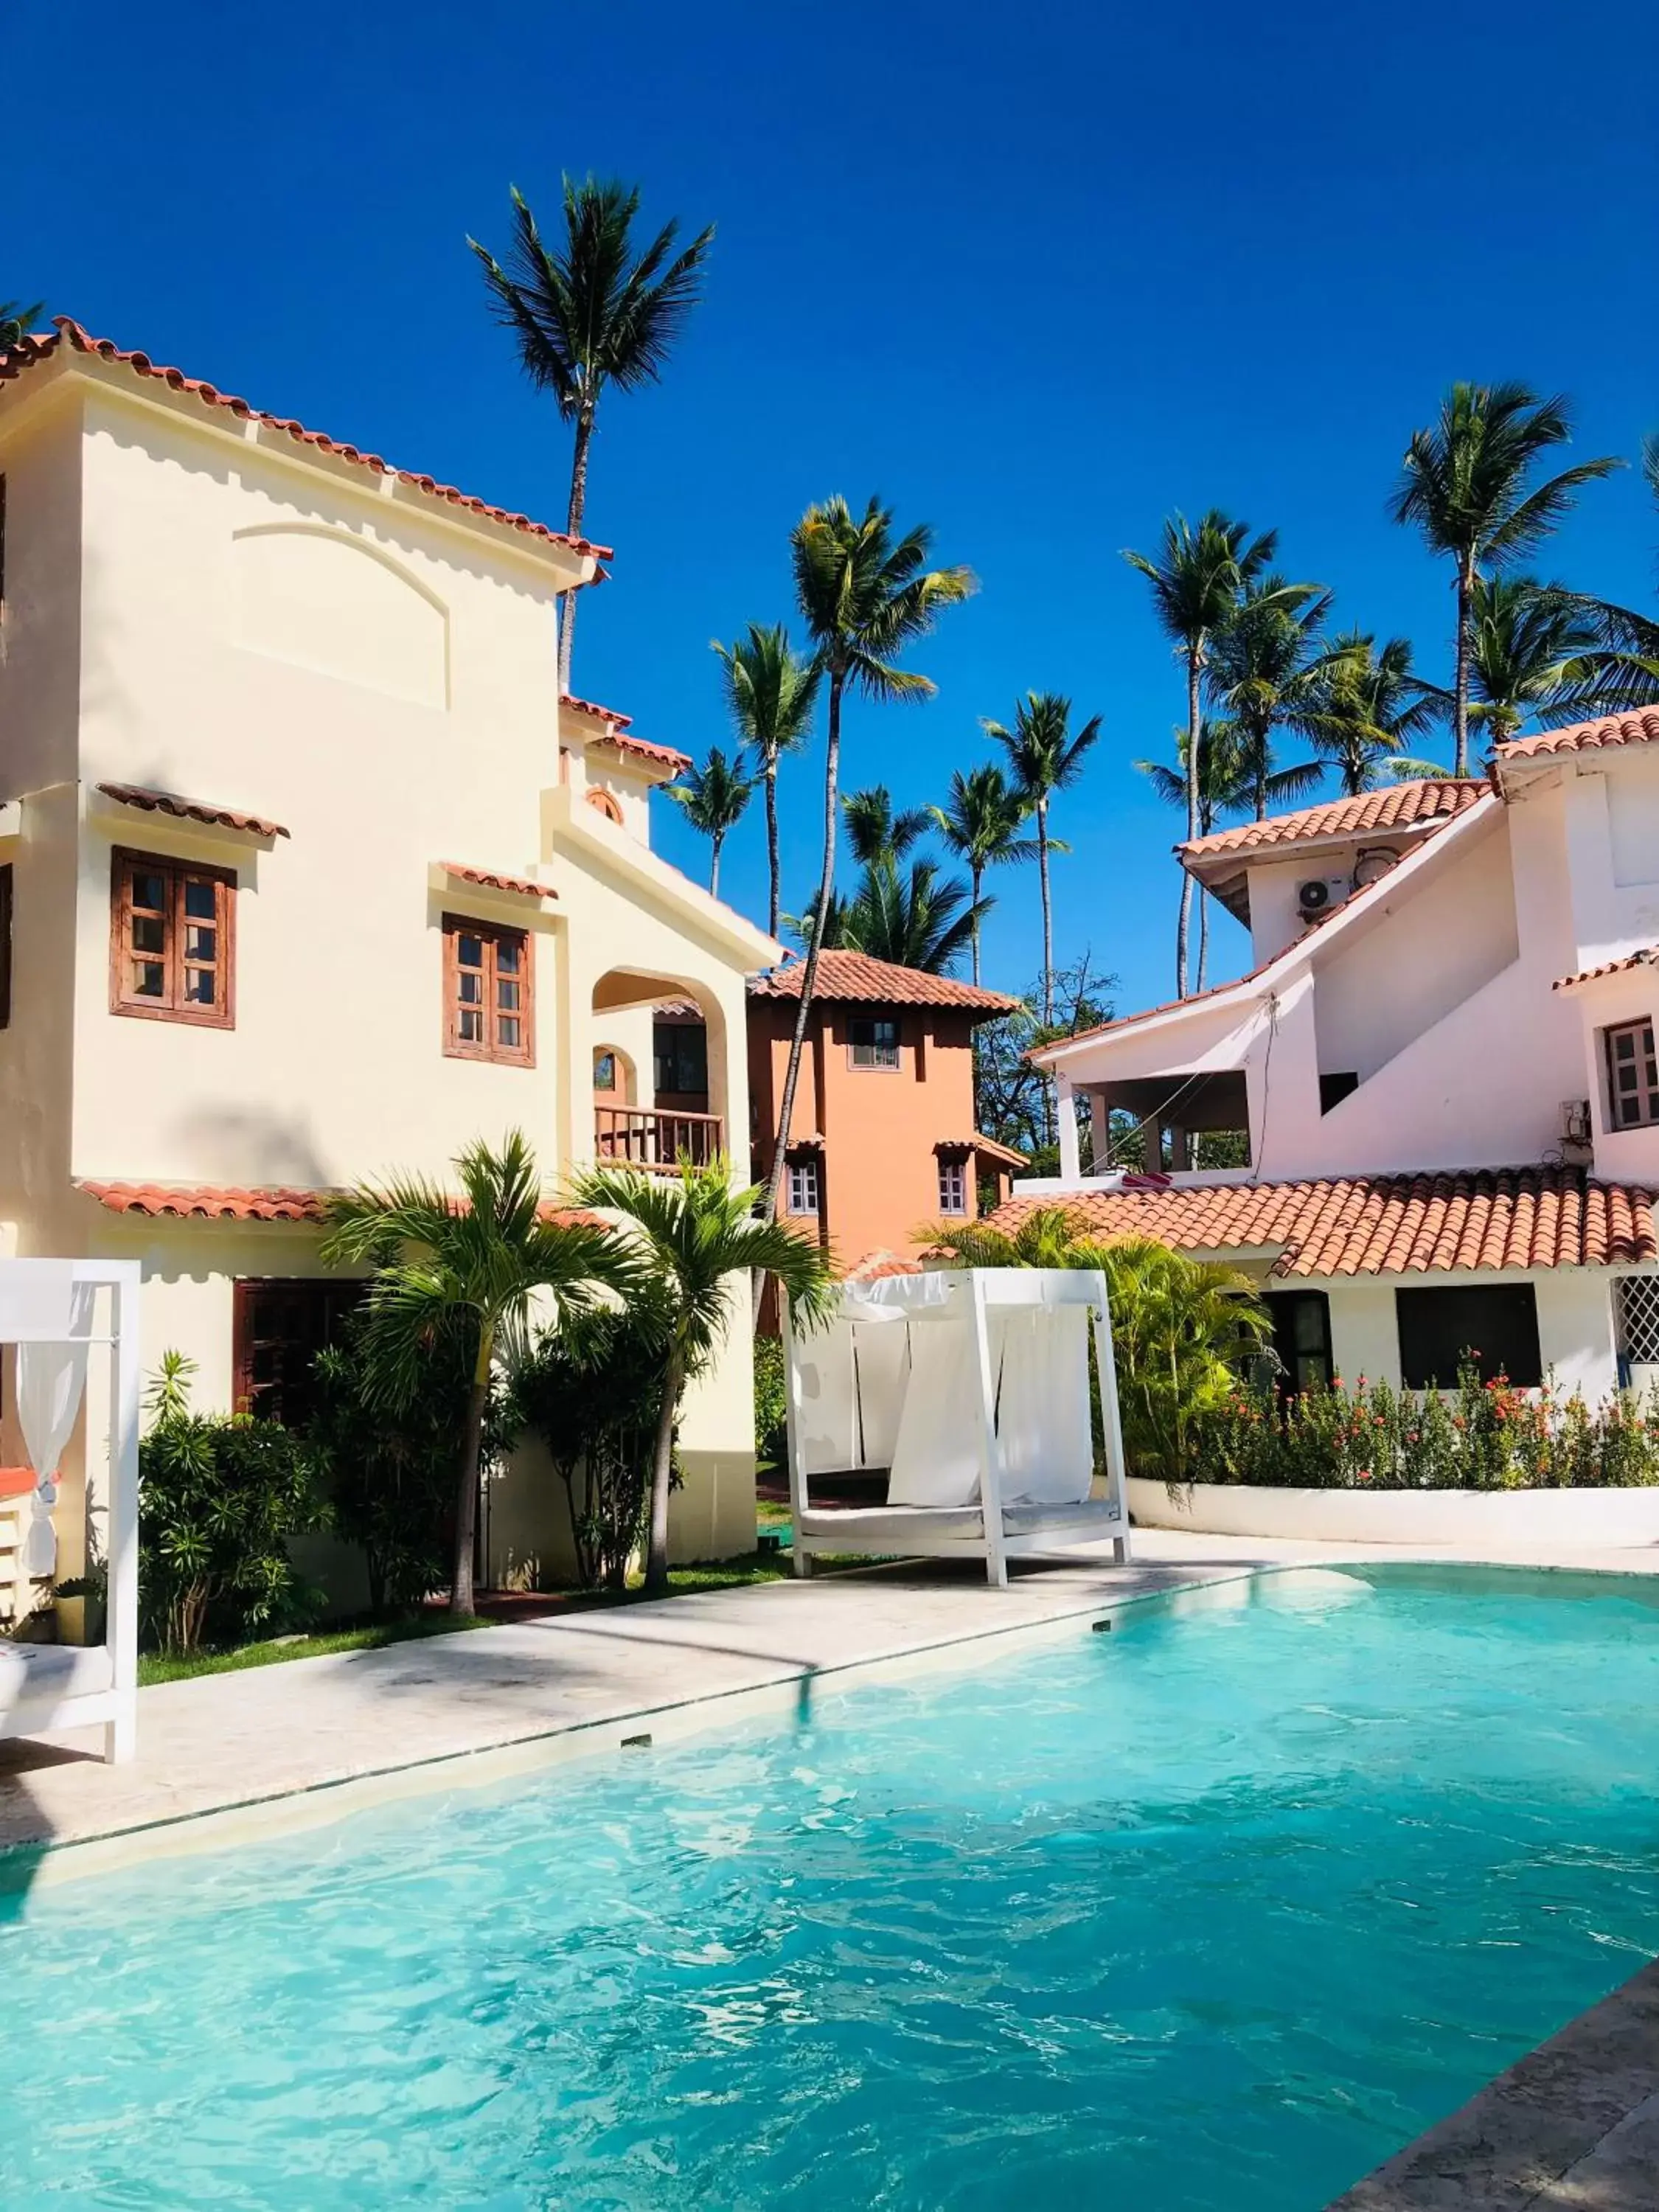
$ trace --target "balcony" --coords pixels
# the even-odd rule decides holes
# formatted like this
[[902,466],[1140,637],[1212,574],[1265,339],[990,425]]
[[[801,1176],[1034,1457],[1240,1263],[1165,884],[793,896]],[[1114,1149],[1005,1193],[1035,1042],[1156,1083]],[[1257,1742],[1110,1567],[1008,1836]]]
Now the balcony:
[[684,1159],[696,1166],[707,1165],[725,1151],[723,1119],[720,1115],[685,1110],[662,1110],[595,1103],[595,1154],[600,1164],[631,1165],[652,1172],[674,1173]]

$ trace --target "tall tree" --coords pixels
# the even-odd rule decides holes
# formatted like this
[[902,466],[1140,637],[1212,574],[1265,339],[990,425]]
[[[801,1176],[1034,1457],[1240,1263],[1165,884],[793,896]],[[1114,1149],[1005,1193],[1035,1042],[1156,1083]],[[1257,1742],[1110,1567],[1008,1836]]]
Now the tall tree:
[[0,354],[12,350],[21,345],[45,316],[45,304],[40,301],[27,304],[16,300],[0,300]]
[[944,608],[963,602],[975,586],[968,568],[927,568],[933,532],[924,526],[896,538],[891,513],[872,497],[862,517],[855,517],[840,495],[809,509],[791,535],[792,562],[798,604],[827,687],[827,733],[822,868],[764,1203],[768,1219],[775,1214],[824,924],[833,894],[838,823],[838,779],[842,703],[848,687],[874,700],[915,700],[933,695],[932,680],[896,665],[897,654],[931,631]]
[[1283,803],[1312,793],[1321,778],[1318,763],[1303,762],[1281,769],[1275,767],[1277,738],[1283,730],[1305,734],[1303,717],[1316,692],[1328,657],[1320,634],[1333,600],[1329,592],[1271,575],[1247,583],[1231,617],[1212,639],[1205,688],[1209,704],[1229,721],[1233,734],[1230,743],[1249,783],[1249,801],[1258,821],[1265,817],[1270,802]]
[[702,1168],[684,1164],[673,1177],[621,1167],[600,1166],[586,1170],[574,1180],[574,1201],[617,1218],[620,1239],[632,1247],[636,1266],[659,1293],[657,1302],[672,1317],[662,1346],[663,1386],[653,1455],[646,1577],[647,1595],[661,1595],[667,1588],[667,1523],[675,1424],[685,1384],[702,1370],[728,1334],[738,1308],[733,1280],[745,1272],[775,1276],[795,1319],[808,1328],[826,1312],[832,1278],[830,1256],[818,1244],[757,1212],[761,1192],[735,1186],[729,1162],[720,1158]]
[[884,783],[845,794],[842,801],[850,853],[860,867],[902,860],[931,825],[932,817],[926,807],[894,811],[890,791]]
[[[1269,569],[1277,546],[1276,532],[1267,532],[1252,541],[1247,525],[1212,508],[1193,526],[1179,512],[1166,521],[1158,554],[1152,557],[1126,550],[1124,558],[1150,581],[1158,621],[1185,662],[1188,692],[1187,728],[1195,734],[1188,763],[1187,809],[1188,839],[1198,836],[1200,747],[1202,732],[1201,689],[1213,636],[1232,617],[1244,592]],[[1183,869],[1177,929],[1177,989],[1182,998],[1188,989],[1188,953],[1193,884]]]
[[1036,820],[1043,948],[1043,1021],[1053,1020],[1054,947],[1048,860],[1054,843],[1048,830],[1049,809],[1054,794],[1073,787],[1081,775],[1086,757],[1101,735],[1101,716],[1093,716],[1073,735],[1070,730],[1071,702],[1058,694],[1030,691],[1018,703],[1013,730],[989,720],[981,724],[987,733],[1004,747],[1015,792]]
[[419,1176],[365,1185],[334,1202],[320,1256],[327,1266],[369,1264],[375,1271],[365,1298],[359,1342],[368,1398],[399,1414],[412,1407],[438,1341],[459,1328],[471,1364],[471,1387],[457,1480],[451,1610],[470,1615],[474,1603],[473,1555],[483,1433],[490,1383],[498,1352],[520,1346],[533,1304],[548,1294],[568,1307],[590,1305],[602,1289],[625,1291],[633,1279],[627,1253],[603,1227],[548,1218],[533,1151],[516,1131],[496,1151],[477,1141],[457,1158],[459,1194]]
[[730,759],[720,747],[711,747],[703,762],[686,773],[684,781],[667,787],[666,796],[678,805],[691,827],[711,840],[712,851],[709,889],[712,895],[718,896],[720,857],[725,839],[744,814],[752,794],[756,779],[746,773],[746,765],[741,755]]
[[969,866],[974,919],[971,939],[972,978],[976,986],[981,981],[981,947],[979,921],[984,873],[990,867],[1032,860],[1038,855],[1036,842],[1019,836],[1030,810],[1024,799],[1011,786],[999,764],[988,762],[967,773],[953,770],[945,805],[931,808],[932,819],[945,847]]
[[753,751],[763,785],[769,857],[769,933],[775,939],[780,925],[780,873],[776,788],[780,760],[803,744],[809,732],[820,681],[817,663],[794,654],[784,626],[749,625],[745,636],[728,647],[715,641],[712,649],[720,657],[728,712],[743,746]]
[[958,879],[941,878],[937,863],[926,858],[913,860],[906,871],[889,854],[868,864],[841,921],[840,944],[879,960],[933,974],[951,973],[993,902],[970,899],[968,887]]
[[1595,606],[1560,585],[1526,577],[1476,578],[1470,609],[1469,679],[1473,696],[1468,713],[1495,745],[1510,740],[1534,717],[1571,716],[1577,702],[1594,694],[1603,658]]
[[1410,641],[1391,638],[1378,649],[1374,637],[1356,629],[1334,640],[1333,659],[1322,678],[1319,697],[1308,711],[1307,727],[1322,763],[1336,772],[1343,795],[1356,796],[1384,782],[1417,776],[1443,776],[1446,771],[1437,764],[1410,755],[1406,748],[1437,725],[1444,712],[1444,694],[1413,674]]
[[[498,322],[515,334],[521,366],[535,388],[551,392],[562,417],[574,425],[568,526],[573,537],[582,534],[590,450],[600,397],[609,384],[625,392],[657,380],[700,291],[713,224],[677,254],[678,224],[671,221],[636,254],[631,229],[641,204],[638,187],[590,176],[580,183],[562,178],[563,238],[550,248],[518,187],[511,187],[512,236],[504,266],[473,238],[466,241],[482,264]],[[559,670],[560,690],[569,692],[576,595],[567,591],[562,600]]]
[[1492,576],[1534,550],[1571,509],[1577,489],[1624,465],[1615,456],[1594,459],[1540,481],[1536,473],[1544,456],[1571,441],[1571,417],[1565,398],[1544,398],[1517,381],[1484,386],[1459,381],[1449,388],[1433,425],[1412,434],[1389,511],[1397,522],[1416,526],[1430,550],[1454,562],[1455,597],[1455,670],[1452,710],[1455,775],[1467,775],[1474,595],[1478,579]]
[[[1249,811],[1255,797],[1256,755],[1233,722],[1212,717],[1204,726],[1200,738],[1199,836],[1210,836],[1220,815]],[[1142,760],[1135,763],[1164,799],[1184,809],[1188,787],[1187,765],[1188,732],[1178,728],[1174,732],[1178,766],[1174,769],[1160,763]],[[1200,885],[1199,896],[1199,951],[1195,988],[1201,993],[1206,981],[1209,915],[1209,896]],[[1322,771],[1316,763],[1310,769],[1299,768],[1280,772],[1285,779],[1310,775],[1316,782]],[[1267,779],[1270,796],[1276,779]]]
[[[1659,619],[1643,612],[1599,601],[1592,603],[1601,649],[1592,665],[1587,681],[1562,702],[1561,712],[1573,718],[1634,712],[1659,704]],[[1641,464],[1643,473],[1656,507],[1659,507],[1659,435],[1644,441]]]

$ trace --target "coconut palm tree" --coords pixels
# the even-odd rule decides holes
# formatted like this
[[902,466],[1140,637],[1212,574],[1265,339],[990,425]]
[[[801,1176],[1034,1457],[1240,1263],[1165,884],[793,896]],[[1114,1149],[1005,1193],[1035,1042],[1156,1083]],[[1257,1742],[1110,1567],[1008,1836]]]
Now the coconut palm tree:
[[1407,753],[1407,746],[1435,726],[1443,714],[1445,695],[1413,674],[1410,641],[1392,637],[1378,649],[1374,637],[1356,629],[1334,640],[1332,659],[1306,717],[1306,726],[1322,763],[1336,772],[1343,795],[1356,796],[1383,782],[1419,776],[1444,776],[1444,768]]
[[520,1349],[532,1309],[538,1301],[572,1309],[591,1305],[604,1290],[627,1291],[634,1273],[627,1249],[600,1226],[550,1217],[532,1151],[522,1134],[514,1132],[495,1151],[481,1141],[468,1146],[455,1161],[459,1194],[421,1176],[393,1177],[383,1184],[365,1184],[333,1202],[320,1255],[326,1266],[371,1264],[375,1270],[364,1301],[362,1345],[367,1398],[395,1414],[411,1407],[438,1342],[457,1331],[471,1361],[471,1385],[457,1483],[451,1610],[465,1615],[474,1610],[473,1555],[483,1431],[492,1373],[499,1354]]
[[746,773],[746,765],[741,755],[730,759],[720,748],[712,746],[703,762],[686,773],[684,781],[667,787],[666,796],[679,805],[690,826],[712,840],[710,887],[711,895],[718,896],[720,857],[725,839],[745,812],[757,780]]
[[611,1165],[590,1168],[575,1177],[574,1202],[614,1217],[636,1270],[658,1290],[659,1304],[672,1316],[662,1344],[663,1389],[653,1456],[646,1580],[647,1595],[660,1595],[667,1587],[667,1520],[675,1423],[684,1385],[705,1369],[727,1335],[738,1310],[733,1279],[748,1272],[774,1274],[798,1324],[811,1327],[825,1315],[833,1280],[830,1257],[820,1244],[757,1212],[761,1190],[734,1187],[729,1163],[719,1158],[703,1167],[684,1164],[674,1177]]
[[[1639,611],[1604,602],[1590,602],[1601,648],[1592,663],[1588,682],[1575,688],[1559,706],[1564,715],[1572,718],[1633,712],[1659,704],[1659,620]],[[1656,506],[1659,507],[1659,435],[1644,440],[1640,466]]]
[[1617,457],[1598,457],[1538,482],[1535,473],[1545,455],[1571,441],[1571,414],[1565,398],[1544,398],[1517,381],[1484,386],[1459,381],[1449,387],[1433,425],[1412,434],[1390,509],[1394,520],[1416,526],[1431,550],[1454,562],[1455,597],[1455,639],[1452,714],[1455,775],[1467,775],[1474,594],[1478,578],[1492,576],[1536,548],[1571,508],[1577,489],[1624,465]]
[[[589,453],[599,400],[607,385],[626,392],[657,380],[701,289],[713,224],[676,254],[678,225],[671,221],[636,254],[631,229],[641,203],[638,189],[617,180],[574,182],[568,175],[562,180],[563,237],[551,248],[543,239],[532,212],[516,186],[511,187],[512,236],[504,266],[473,238],[466,240],[482,264],[496,319],[515,335],[521,365],[535,389],[550,391],[562,417],[574,425],[568,525],[570,534],[580,537],[585,514]],[[561,601],[559,676],[561,691],[569,692],[576,595],[567,591]]]
[[894,812],[890,793],[885,784],[846,793],[841,801],[853,860],[861,867],[902,860],[931,825],[932,817],[925,806]]
[[[1188,688],[1187,728],[1196,735],[1188,763],[1188,839],[1199,835],[1199,771],[1202,725],[1201,689],[1213,636],[1231,621],[1244,592],[1268,571],[1276,549],[1276,533],[1270,531],[1252,540],[1247,525],[1212,508],[1194,526],[1178,512],[1166,522],[1156,557],[1126,550],[1123,557],[1151,583],[1158,621],[1185,662]],[[1184,998],[1188,988],[1188,952],[1193,884],[1183,869],[1177,927],[1177,994]]]
[[975,586],[972,572],[964,567],[928,569],[932,532],[923,526],[896,538],[891,513],[872,497],[859,518],[840,495],[809,509],[792,533],[791,554],[798,604],[828,690],[823,861],[798,1010],[785,1076],[776,1138],[764,1203],[769,1220],[776,1210],[823,927],[833,891],[838,826],[837,792],[842,705],[848,687],[876,700],[916,700],[933,694],[932,681],[896,664],[905,647],[929,633],[943,609],[963,602]]
[[1570,716],[1585,699],[1594,697],[1604,657],[1596,605],[1559,584],[1499,576],[1477,579],[1471,599],[1469,655],[1470,717],[1496,745],[1512,738],[1532,717]]
[[977,987],[981,980],[980,911],[984,874],[989,867],[1032,860],[1037,857],[1036,842],[1018,835],[1030,811],[1025,800],[1010,784],[998,763],[986,763],[967,773],[953,770],[946,805],[930,808],[933,822],[946,848],[966,864],[969,871],[971,902],[975,914],[971,939],[972,980]]
[[753,753],[763,786],[769,857],[769,933],[775,939],[779,927],[780,875],[776,789],[781,757],[804,744],[811,727],[820,679],[818,665],[793,653],[785,627],[750,624],[745,636],[727,647],[716,641],[711,646],[720,659],[728,712],[744,748]]
[[1282,769],[1275,768],[1275,740],[1281,731],[1302,732],[1302,714],[1315,694],[1328,656],[1320,634],[1333,600],[1330,592],[1271,575],[1247,583],[1230,618],[1213,637],[1204,689],[1210,706],[1229,720],[1234,734],[1231,742],[1249,781],[1255,819],[1265,818],[1269,803],[1291,803],[1316,788],[1322,773],[1317,762],[1304,762]]
[[987,719],[981,727],[1005,750],[1015,792],[1022,804],[1036,820],[1043,949],[1043,1020],[1053,1022],[1054,951],[1048,860],[1054,842],[1048,832],[1049,809],[1054,794],[1073,787],[1081,775],[1085,758],[1101,735],[1102,718],[1096,714],[1073,735],[1070,730],[1071,702],[1057,694],[1030,691],[1018,703],[1013,730]]
[[0,354],[19,347],[45,317],[45,302],[25,303],[16,300],[0,300]]
[[[1199,835],[1209,836],[1220,816],[1249,811],[1255,799],[1256,758],[1233,721],[1212,718],[1205,724],[1200,738]],[[1188,786],[1186,765],[1188,732],[1178,728],[1173,732],[1179,766],[1174,769],[1161,763],[1139,761],[1134,766],[1150,780],[1160,798],[1184,809]],[[1196,989],[1206,988],[1209,919],[1209,896],[1200,885],[1199,896],[1199,949]],[[1298,768],[1279,772],[1285,779],[1300,779],[1310,771]],[[1311,769],[1311,779],[1316,781],[1322,770],[1316,763]],[[1268,777],[1268,792],[1272,797],[1278,778]]]
[[938,864],[927,858],[914,860],[906,872],[892,856],[883,856],[868,865],[841,920],[839,943],[871,957],[933,974],[951,974],[972,942],[980,921],[994,902],[988,900],[971,901],[968,887],[957,879],[940,879]]

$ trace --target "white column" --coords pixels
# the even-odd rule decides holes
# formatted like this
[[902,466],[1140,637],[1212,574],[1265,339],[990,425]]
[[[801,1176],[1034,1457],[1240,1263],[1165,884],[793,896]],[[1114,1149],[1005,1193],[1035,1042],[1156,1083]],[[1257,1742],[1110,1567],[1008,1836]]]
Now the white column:
[[1079,1139],[1072,1079],[1063,1073],[1056,1072],[1054,1081],[1057,1106],[1057,1126],[1061,1179],[1070,1184],[1081,1181]]

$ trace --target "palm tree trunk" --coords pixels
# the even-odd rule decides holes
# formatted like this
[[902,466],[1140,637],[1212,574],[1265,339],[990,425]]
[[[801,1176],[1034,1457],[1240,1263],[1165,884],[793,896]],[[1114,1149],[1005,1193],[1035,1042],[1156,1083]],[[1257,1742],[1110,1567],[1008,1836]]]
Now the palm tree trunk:
[[[578,411],[574,436],[570,494],[568,514],[568,531],[572,537],[580,537],[585,510],[590,443],[593,427],[592,407]],[[571,665],[577,592],[571,589],[562,595],[558,654],[559,688],[562,696],[571,694]]]
[[[1195,838],[1198,832],[1201,728],[1200,702],[1200,649],[1195,643],[1189,647],[1188,656],[1188,744],[1185,766],[1188,842]],[[1177,928],[1177,996],[1184,999],[1188,994],[1188,958],[1193,890],[1193,877],[1183,866]]]
[[645,1589],[647,1596],[665,1595],[668,1586],[668,1509],[671,1487],[674,1425],[681,1379],[681,1358],[677,1348],[671,1350],[663,1376],[663,1400],[658,1419],[654,1443]]
[[719,876],[723,833],[716,832],[712,836],[712,858],[711,861],[710,891],[712,896],[718,896]]
[[775,939],[777,935],[780,918],[780,878],[776,788],[777,757],[773,754],[767,758],[765,769],[765,806],[769,877],[768,933]]
[[449,1607],[453,1613],[470,1616],[474,1609],[473,1556],[477,1524],[483,1428],[493,1354],[493,1330],[487,1326],[481,1328],[478,1352],[466,1413],[457,1504],[454,1547]]
[[[843,672],[832,667],[828,701],[823,854],[819,887],[781,1105],[777,1132],[762,1215],[769,1222],[776,1217],[793,1113],[818,962],[833,885],[837,842],[837,788]],[[757,1274],[755,1296],[757,1310],[765,1278]]]
[[1198,896],[1200,923],[1196,991],[1200,994],[1206,989],[1209,927],[1209,907],[1207,893],[1200,887]]
[[[973,983],[977,988],[981,981],[981,957],[980,919],[976,911],[973,915],[971,939],[971,969]],[[983,871],[979,865],[970,866],[971,896],[973,906],[976,909],[980,902]]]
[[1469,628],[1473,582],[1472,566],[1460,562],[1457,576],[1455,677],[1455,775],[1461,778],[1468,774],[1468,756]]
[[1052,1024],[1054,1018],[1053,978],[1054,969],[1051,902],[1048,867],[1048,848],[1046,822],[1047,798],[1038,799],[1036,806],[1040,887],[1042,927],[1043,968],[1042,981],[1043,1018],[1045,1025]]

